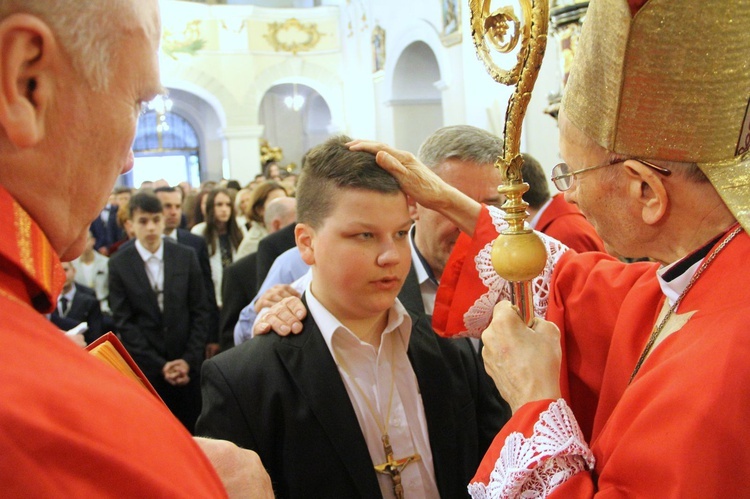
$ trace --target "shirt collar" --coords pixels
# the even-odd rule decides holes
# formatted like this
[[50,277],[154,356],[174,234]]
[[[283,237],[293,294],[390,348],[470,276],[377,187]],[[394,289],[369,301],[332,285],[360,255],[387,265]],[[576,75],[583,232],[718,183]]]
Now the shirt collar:
[[[361,343],[363,343],[317,300],[311,291],[311,285],[308,283],[305,293],[305,297],[308,307],[309,312],[317,325],[333,357],[333,342],[334,335],[344,335],[349,339],[353,339]],[[397,298],[394,303],[388,311],[388,319],[387,324],[382,334],[388,334],[394,331],[400,335],[404,345],[408,345],[411,333],[412,323],[411,318],[406,310]]]
[[76,287],[75,283],[73,283],[70,290],[67,293],[61,294],[60,298],[64,297],[69,301],[67,302],[71,303],[76,293]]
[[[669,275],[674,273],[673,270],[682,260],[660,268],[657,271],[657,278],[662,291],[669,301],[670,306],[674,304],[680,295],[682,293],[701,264],[703,260],[702,258],[686,268],[682,268],[683,272],[675,275]],[[665,279],[666,274],[670,279]]]
[[178,241],[177,232],[177,228],[176,228],[172,230],[170,234],[163,236],[169,238],[170,238],[175,241]]
[[163,255],[164,243],[163,240],[156,252],[152,253],[145,248],[140,242],[140,241],[136,239],[135,246],[139,254],[144,262],[146,262],[152,257],[156,257],[159,261],[163,261]]
[[678,299],[708,254],[727,233],[723,233],[702,247],[679,260],[663,267],[659,268],[657,272],[657,278],[662,291],[669,301],[671,306]]
[[411,248],[412,264],[413,265],[420,285],[424,283],[428,280],[432,281],[435,285],[439,284],[431,268],[424,258],[423,256],[416,246],[414,239],[415,236],[416,226],[413,224],[409,232],[409,239]]

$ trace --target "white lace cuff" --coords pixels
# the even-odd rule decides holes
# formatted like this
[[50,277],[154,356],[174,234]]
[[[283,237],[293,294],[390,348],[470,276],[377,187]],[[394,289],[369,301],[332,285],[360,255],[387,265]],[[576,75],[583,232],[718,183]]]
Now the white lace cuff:
[[[475,302],[463,316],[465,331],[463,335],[473,337],[480,337],[482,332],[491,322],[494,305],[503,300],[511,300],[511,289],[509,283],[497,274],[491,262],[491,255],[492,243],[490,242],[481,250],[475,258],[475,263],[480,279],[488,291],[479,298]],[[533,280],[533,298],[535,315],[542,318],[546,316],[551,279],[555,267],[560,258],[569,249],[564,244],[544,234],[536,231],[547,248],[547,261],[543,272]],[[488,209],[495,227],[498,233],[507,228],[507,223],[502,217],[503,211],[489,205]]]
[[594,469],[595,459],[584,438],[572,412],[562,398],[550,404],[548,409],[540,415],[539,421],[535,424],[532,436],[528,439],[516,431],[508,436],[492,471],[489,484],[477,483],[469,483],[468,490],[473,499],[490,499],[528,497],[547,497],[557,487],[581,471]]

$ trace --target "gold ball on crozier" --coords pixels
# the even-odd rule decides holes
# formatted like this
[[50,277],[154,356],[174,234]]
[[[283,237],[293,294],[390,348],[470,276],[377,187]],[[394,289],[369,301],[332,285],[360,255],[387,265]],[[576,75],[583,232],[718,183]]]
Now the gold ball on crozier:
[[491,254],[492,263],[499,276],[511,282],[529,281],[538,276],[544,269],[547,257],[546,247],[540,237],[534,232],[517,234],[500,234],[497,239],[493,242]]

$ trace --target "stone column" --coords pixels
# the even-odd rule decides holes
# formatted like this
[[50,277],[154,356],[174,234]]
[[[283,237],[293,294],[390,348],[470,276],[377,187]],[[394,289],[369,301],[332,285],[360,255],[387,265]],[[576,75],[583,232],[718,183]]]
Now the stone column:
[[256,174],[261,173],[260,152],[260,139],[264,130],[264,126],[260,125],[252,126],[229,126],[220,131],[220,135],[223,137],[225,145],[223,172],[223,177],[238,180],[242,186],[253,180]]

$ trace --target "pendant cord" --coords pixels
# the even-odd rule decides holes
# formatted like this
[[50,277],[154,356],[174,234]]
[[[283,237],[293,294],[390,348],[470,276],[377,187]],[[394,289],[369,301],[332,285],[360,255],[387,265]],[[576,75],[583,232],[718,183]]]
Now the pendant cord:
[[383,436],[387,435],[389,425],[393,399],[395,374],[395,341],[391,341],[391,380],[388,406],[385,419],[381,421],[381,418],[378,417],[378,413],[373,407],[364,391],[351,373],[346,364],[338,355],[334,356],[341,368],[352,381],[355,388],[360,394]]
[[741,232],[742,228],[739,224],[735,229],[731,231],[718,247],[706,258],[675,302],[669,309],[658,325],[653,331],[628,381],[628,385],[632,382],[654,345],[656,341],[666,324],[690,289],[702,274],[706,270],[716,257],[726,246],[731,240]]

